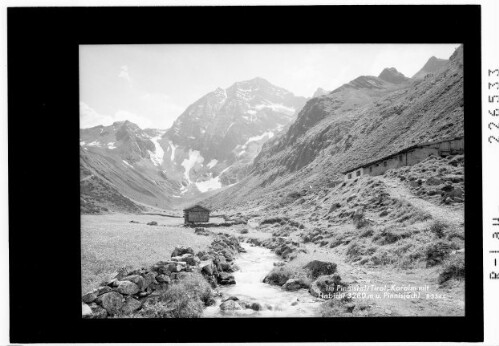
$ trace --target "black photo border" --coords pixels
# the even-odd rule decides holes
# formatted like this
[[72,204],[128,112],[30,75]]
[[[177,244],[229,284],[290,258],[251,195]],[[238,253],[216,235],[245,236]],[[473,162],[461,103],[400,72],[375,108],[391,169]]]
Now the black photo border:
[[[118,7],[7,8],[8,82],[10,301],[10,335],[12,343],[108,342],[280,342],[367,341],[438,341],[477,342],[483,339],[481,107],[481,7],[477,5],[365,5],[357,6]],[[79,174],[79,85],[78,48],[80,44],[162,44],[167,43],[462,43],[464,47],[465,157],[465,220],[466,254],[465,317],[428,317],[213,319],[129,319],[85,320],[81,318],[81,304]]]

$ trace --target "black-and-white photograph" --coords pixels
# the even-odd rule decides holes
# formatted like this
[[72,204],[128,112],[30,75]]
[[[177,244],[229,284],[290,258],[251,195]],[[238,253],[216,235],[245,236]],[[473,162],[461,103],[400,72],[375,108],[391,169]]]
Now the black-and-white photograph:
[[79,45],[81,261],[82,318],[361,317],[464,316],[464,248],[464,146],[463,45],[457,44],[189,44]]

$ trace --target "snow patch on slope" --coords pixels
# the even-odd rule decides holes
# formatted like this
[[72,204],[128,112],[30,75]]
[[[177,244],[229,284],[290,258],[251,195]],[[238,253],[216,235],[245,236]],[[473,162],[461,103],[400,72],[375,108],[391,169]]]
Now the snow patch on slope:
[[177,146],[174,145],[172,141],[169,141],[169,143],[171,150],[171,160],[173,163],[175,156],[175,151],[177,147]]
[[214,177],[216,178],[211,177],[211,173],[210,175],[210,179],[205,181],[195,183],[199,191],[203,193],[209,191],[219,189],[222,187],[222,183],[220,181],[220,176]]
[[[211,172],[210,175],[210,179],[200,182],[196,182],[195,184],[199,191],[203,193],[209,191],[211,191],[222,188],[222,183],[220,180],[220,178],[224,172],[225,172],[231,168],[231,166],[230,166],[222,170],[218,176],[213,178]],[[217,160],[212,160],[211,162]]]
[[295,108],[286,106],[281,104],[274,103],[271,103],[267,104],[260,104],[255,106],[254,108],[258,110],[264,109],[265,108],[269,108],[276,112],[280,112],[292,115],[296,112]]
[[192,168],[193,168],[196,163],[202,163],[204,160],[199,151],[189,149],[189,157],[188,159],[184,159],[182,163],[181,164],[184,168],[185,169],[184,176],[191,185],[192,181],[190,180],[189,173]]
[[251,137],[248,139],[245,145],[246,145],[251,142],[255,141],[259,141],[265,138],[265,137],[269,137],[267,139],[273,138],[274,134],[272,131],[267,131],[260,135]]
[[207,165],[208,168],[210,169],[214,167],[218,162],[218,160],[214,159],[212,159]]
[[125,165],[130,167],[133,168],[135,168],[133,166],[126,161],[124,160],[122,160]]
[[258,142],[264,139],[266,141],[274,137],[274,132],[272,131],[267,131],[259,135],[248,138],[248,140],[242,145],[237,145],[233,151],[234,152],[235,152],[237,157],[239,157],[246,153],[246,150],[251,143],[254,142]]
[[94,146],[101,147],[101,145],[99,141],[94,141],[92,142],[87,144],[87,146]]
[[116,149],[115,142],[109,142],[107,145],[108,149]]
[[153,143],[155,146],[155,150],[156,151],[152,152],[148,150],[150,157],[150,158],[154,165],[159,166],[161,166],[163,162],[164,152],[164,151],[159,143],[159,139],[160,141],[164,132],[161,132],[158,136],[149,138]]

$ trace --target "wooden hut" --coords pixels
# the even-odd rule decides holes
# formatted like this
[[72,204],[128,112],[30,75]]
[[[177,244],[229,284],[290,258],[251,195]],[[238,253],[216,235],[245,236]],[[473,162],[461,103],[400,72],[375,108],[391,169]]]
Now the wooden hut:
[[195,206],[190,207],[183,210],[184,212],[184,224],[195,223],[209,222],[209,218],[210,210],[206,208],[199,205],[195,205]]

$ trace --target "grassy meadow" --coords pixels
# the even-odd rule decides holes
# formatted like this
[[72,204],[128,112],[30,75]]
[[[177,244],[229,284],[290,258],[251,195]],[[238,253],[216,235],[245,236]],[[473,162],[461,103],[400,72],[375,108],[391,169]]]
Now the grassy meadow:
[[[120,267],[129,266],[135,268],[151,265],[161,260],[169,260],[175,245],[191,246],[196,252],[206,248],[211,242],[211,237],[195,235],[193,228],[183,228],[183,218],[172,218],[152,215],[112,214],[106,215],[81,215],[81,257],[82,279],[82,292],[84,293],[98,286],[100,282],[106,278]],[[150,226],[145,224],[152,221],[156,221],[158,226]],[[133,220],[139,223],[129,223]]]

